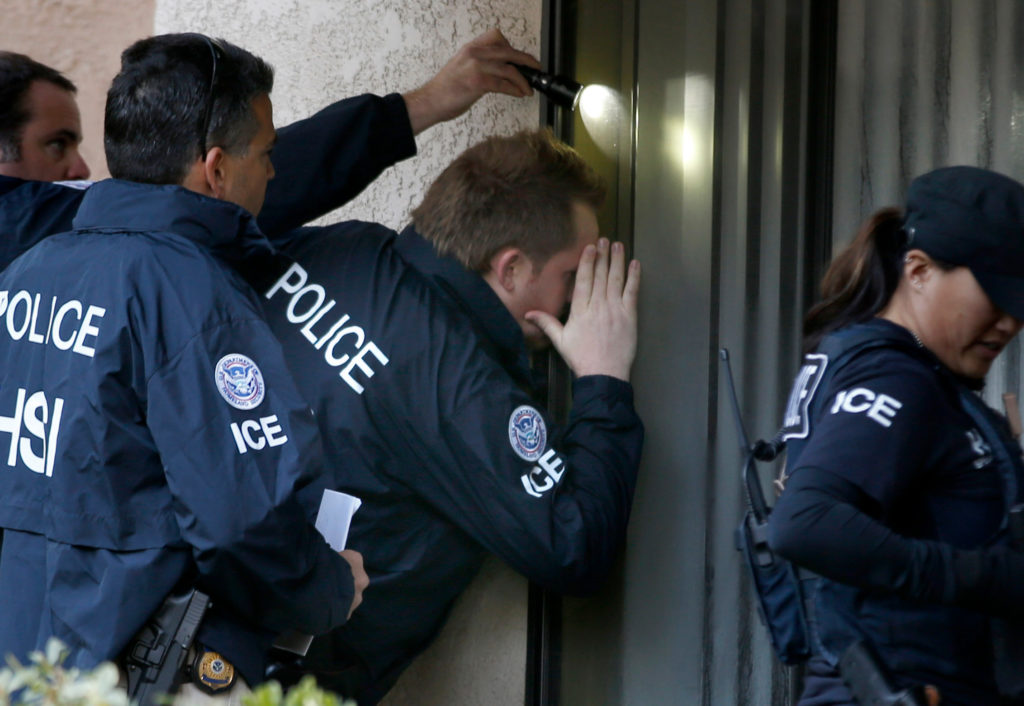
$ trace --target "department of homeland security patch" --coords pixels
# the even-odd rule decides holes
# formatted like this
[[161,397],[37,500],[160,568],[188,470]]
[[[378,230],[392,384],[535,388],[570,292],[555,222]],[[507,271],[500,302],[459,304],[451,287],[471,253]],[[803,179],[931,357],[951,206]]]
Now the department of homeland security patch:
[[263,401],[265,393],[265,385],[261,372],[255,363],[245,355],[239,354],[229,354],[220,359],[215,368],[215,380],[219,391],[223,398],[232,406],[241,410],[248,410],[256,407]]
[[534,462],[542,456],[546,446],[546,425],[540,413],[531,406],[524,405],[515,409],[509,419],[508,429],[510,444],[517,455],[528,462]]

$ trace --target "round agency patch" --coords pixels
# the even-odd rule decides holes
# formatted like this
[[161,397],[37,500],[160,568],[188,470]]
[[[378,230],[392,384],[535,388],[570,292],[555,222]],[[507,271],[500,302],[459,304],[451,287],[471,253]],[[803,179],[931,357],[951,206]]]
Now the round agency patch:
[[247,356],[240,354],[229,354],[220,359],[215,368],[215,380],[219,391],[223,398],[232,406],[241,410],[248,410],[256,407],[263,401],[265,393],[265,386],[262,374],[256,364]]
[[529,462],[535,461],[541,457],[546,446],[546,427],[543,418],[539,412],[531,406],[524,405],[515,409],[509,418],[508,429],[510,443],[517,456]]

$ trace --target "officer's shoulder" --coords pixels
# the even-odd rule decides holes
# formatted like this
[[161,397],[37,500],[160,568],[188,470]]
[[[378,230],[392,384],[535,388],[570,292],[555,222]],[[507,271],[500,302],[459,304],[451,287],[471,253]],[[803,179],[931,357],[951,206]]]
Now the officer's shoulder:
[[297,260],[314,257],[351,255],[361,253],[377,252],[389,245],[397,235],[393,230],[383,225],[366,221],[350,220],[322,226],[309,226],[298,229],[277,240],[278,247],[287,255]]
[[128,233],[123,238],[111,240],[107,247],[115,250],[124,279],[123,286],[138,296],[140,304],[170,306],[184,315],[208,321],[230,318],[239,314],[241,306],[246,317],[252,316],[255,310],[248,287],[231,266],[217,258],[213,252],[186,238],[174,234],[160,233]]
[[173,233],[151,232],[133,232],[108,243],[108,248],[123,253],[123,257],[143,276],[151,277],[157,280],[165,278],[181,282],[179,278],[184,277],[188,280],[224,279],[227,266],[219,261],[210,250],[182,236]]
[[833,387],[850,387],[855,385],[873,387],[880,387],[890,390],[911,390],[915,399],[926,401],[945,394],[941,376],[935,366],[927,361],[922,354],[903,347],[877,346],[856,352],[844,361],[837,361],[841,365],[835,372]]

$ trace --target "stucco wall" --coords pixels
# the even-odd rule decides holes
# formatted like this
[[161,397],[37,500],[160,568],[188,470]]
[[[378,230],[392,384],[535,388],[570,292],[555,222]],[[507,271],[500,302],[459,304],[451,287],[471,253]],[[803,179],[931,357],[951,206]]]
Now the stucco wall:
[[0,48],[26,54],[65,73],[78,86],[78,102],[82,114],[83,134],[82,154],[92,171],[92,179],[108,177],[102,143],[103,109],[107,88],[119,68],[120,53],[130,42],[153,33],[154,1],[111,2],[107,0],[4,0],[3,5],[3,21],[0,25]]
[[[447,0],[443,2],[379,0],[226,0],[159,0],[156,4],[155,31],[201,31],[233,41],[268,60],[277,69],[273,98],[276,124],[282,125],[307,115],[338,98],[364,92],[404,92],[417,87],[434,75],[462,44],[496,25],[514,46],[538,54],[542,0]],[[425,132],[418,141],[420,154],[386,173],[372,187],[333,218],[364,218],[399,229],[433,177],[454,155],[486,135],[509,132],[538,124],[537,97],[521,101],[504,96],[487,96],[460,119]]]

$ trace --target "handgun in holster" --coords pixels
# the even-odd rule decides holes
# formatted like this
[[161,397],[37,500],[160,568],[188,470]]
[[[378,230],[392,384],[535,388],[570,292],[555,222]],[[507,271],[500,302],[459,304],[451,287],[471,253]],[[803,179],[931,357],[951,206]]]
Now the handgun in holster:
[[859,640],[849,647],[840,659],[839,666],[840,675],[853,697],[855,702],[861,706],[927,706],[927,700],[923,686],[915,686],[899,691],[879,658],[865,642]]
[[135,636],[126,651],[123,661],[127,676],[127,692],[131,701],[139,706],[158,706],[165,697],[173,693],[183,680],[186,659],[204,615],[211,604],[209,597],[204,593],[195,589],[189,589],[168,596],[157,611]]

